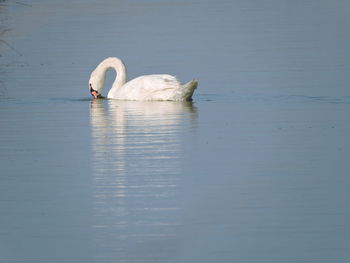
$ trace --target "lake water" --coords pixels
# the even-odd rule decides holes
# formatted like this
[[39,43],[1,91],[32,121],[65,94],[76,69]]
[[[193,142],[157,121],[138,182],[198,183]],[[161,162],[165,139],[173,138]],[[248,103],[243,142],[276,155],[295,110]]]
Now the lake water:
[[[0,263],[33,262],[177,262],[279,262],[350,262],[350,88],[350,33],[350,3],[344,0],[326,1],[313,0],[303,1],[252,0],[128,1],[97,0],[57,1],[34,0],[25,2],[1,1],[0,6],[1,27],[13,29],[0,36],[10,45],[0,43]],[[174,74],[183,82],[196,78],[200,81],[192,102],[133,102],[106,100],[91,100],[87,85],[90,73],[101,60],[109,56],[118,56],[125,61],[130,79],[143,74],[160,73]],[[108,71],[106,85],[110,86],[116,73]]]

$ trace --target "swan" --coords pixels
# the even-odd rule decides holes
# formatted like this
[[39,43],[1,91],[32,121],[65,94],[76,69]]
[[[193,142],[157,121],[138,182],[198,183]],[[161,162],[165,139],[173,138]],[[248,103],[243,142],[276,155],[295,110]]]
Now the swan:
[[194,91],[197,87],[199,81],[193,80],[182,86],[175,76],[165,74],[143,75],[127,82],[126,81],[126,67],[121,59],[114,57],[110,57],[103,60],[90,75],[89,84],[89,90],[93,98],[102,98],[101,92],[104,85],[105,75],[108,69],[113,68],[117,73],[116,78],[112,85],[112,87],[109,91],[107,97],[111,99],[126,100],[149,101],[157,100],[180,101],[187,101],[191,100]]

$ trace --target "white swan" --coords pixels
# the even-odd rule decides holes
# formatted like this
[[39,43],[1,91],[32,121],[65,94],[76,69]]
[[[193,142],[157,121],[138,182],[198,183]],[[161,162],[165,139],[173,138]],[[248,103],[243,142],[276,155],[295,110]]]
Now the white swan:
[[124,63],[119,59],[115,57],[110,57],[102,61],[91,74],[89,82],[89,88],[91,95],[95,98],[100,98],[104,83],[106,71],[111,68],[116,69],[117,75],[112,87],[108,93],[107,98],[123,100],[138,100],[142,101],[161,100],[182,101],[191,100],[194,91],[197,87],[198,83],[197,80],[193,80],[182,86],[179,81],[173,76],[165,74],[149,75],[141,76],[127,82],[126,81],[126,69]]

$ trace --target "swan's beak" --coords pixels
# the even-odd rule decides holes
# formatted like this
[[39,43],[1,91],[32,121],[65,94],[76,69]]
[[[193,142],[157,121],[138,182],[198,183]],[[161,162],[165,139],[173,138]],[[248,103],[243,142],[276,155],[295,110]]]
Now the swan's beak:
[[90,83],[90,92],[93,98],[95,99],[99,98],[103,98],[101,94],[98,93],[98,91],[94,90],[91,85]]
[[99,95],[97,91],[92,91],[91,94],[94,99],[96,99],[102,96],[100,94]]

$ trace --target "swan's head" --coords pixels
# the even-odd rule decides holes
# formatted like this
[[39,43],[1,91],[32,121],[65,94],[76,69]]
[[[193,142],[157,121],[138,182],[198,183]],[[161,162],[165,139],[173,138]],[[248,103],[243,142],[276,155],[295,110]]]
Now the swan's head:
[[101,79],[100,75],[99,75],[94,72],[92,72],[92,73],[89,80],[89,90],[91,95],[95,98],[102,98],[102,97],[101,93],[103,88],[104,82],[104,78],[102,77]]

